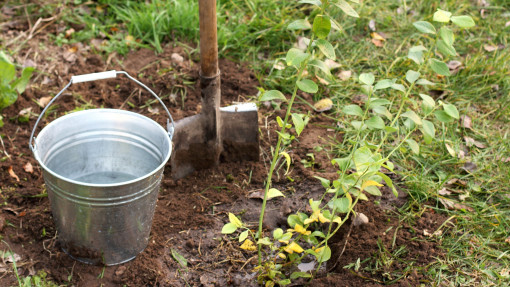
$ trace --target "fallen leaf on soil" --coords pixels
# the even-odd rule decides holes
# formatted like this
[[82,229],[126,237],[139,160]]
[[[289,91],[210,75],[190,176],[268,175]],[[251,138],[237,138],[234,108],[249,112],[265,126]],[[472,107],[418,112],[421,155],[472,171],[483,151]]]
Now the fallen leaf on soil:
[[23,64],[23,68],[30,67],[36,67],[36,63],[30,59],[26,59]]
[[488,52],[492,52],[498,50],[498,46],[491,45],[487,44],[486,44],[483,46],[486,51]]
[[462,115],[461,117],[460,115],[461,126],[465,128],[472,129],[472,121],[470,117],[466,115]]
[[41,97],[37,102],[40,107],[43,108],[51,101],[52,97],[51,96],[47,96],[45,97]]
[[22,109],[18,114],[19,116],[24,117],[30,115],[31,111],[32,111],[32,107],[27,107],[29,108]]
[[33,167],[29,161],[28,163],[24,165],[24,170],[28,173],[32,173],[34,172]]
[[328,81],[316,75],[315,77],[319,80],[320,83],[326,86],[330,84]]
[[372,39],[380,41],[385,41],[386,39],[378,33],[376,32],[372,32],[371,35]]
[[352,71],[340,71],[337,75],[337,76],[340,80],[345,81],[351,78],[352,74]]
[[119,276],[123,275],[127,268],[125,267],[127,266],[121,266],[115,271],[115,275],[121,277]]
[[462,201],[466,201],[464,200],[466,199],[471,196],[468,194],[470,193],[465,193],[467,194],[463,194],[459,195],[459,199]]
[[4,262],[7,263],[19,262],[21,260],[21,256],[17,254],[12,252],[13,251],[2,251],[1,254],[1,256]]
[[341,64],[338,63],[330,59],[326,59],[324,62],[327,67],[331,70],[337,69],[337,68],[341,67]]
[[176,53],[172,53],[171,56],[171,60],[176,63],[182,63],[184,60],[184,58],[180,55]]
[[12,178],[16,179],[17,182],[21,181],[20,180],[18,176],[14,173],[12,166],[10,166],[8,170],[9,174]]
[[505,158],[499,155],[497,157],[496,155],[496,160],[499,160],[505,163],[510,162],[510,157],[507,157]]
[[442,195],[450,195],[451,193],[450,191],[445,188],[443,188],[437,192],[439,193],[437,194]]
[[77,59],[77,54],[76,56],[77,48],[78,47],[74,46],[64,51],[63,56],[64,60],[70,63],[74,63]]
[[428,230],[424,229],[423,231],[423,235],[429,237],[438,237],[442,235],[442,230],[438,230],[433,233],[428,232]]
[[304,51],[305,50],[306,50],[310,41],[308,38],[299,36],[297,40],[297,42],[294,46],[299,49]]
[[332,100],[328,98],[327,98],[319,101],[314,104],[314,109],[318,112],[322,112],[330,110],[332,108],[333,104]]
[[447,65],[450,71],[456,70],[460,68],[462,65],[463,64],[459,61],[454,60],[447,62]]
[[75,31],[73,28],[71,28],[65,31],[65,38],[69,39]]
[[486,145],[473,139],[473,138],[466,136],[464,136],[464,140],[465,140],[467,146],[469,147],[474,145],[475,146],[479,148],[486,148]]
[[462,168],[463,169],[468,172],[471,173],[472,173],[478,169],[476,168],[478,168],[476,164],[471,162],[466,162]]
[[303,272],[308,272],[314,270],[315,266],[315,263],[316,262],[312,261],[308,263],[302,263],[297,266],[300,271]]
[[136,39],[131,35],[127,35],[125,38],[126,45],[129,46],[136,42]]
[[449,199],[443,198],[438,198],[438,199],[444,207],[450,210],[466,210],[471,212],[475,210],[474,209],[468,206],[461,204],[455,202]]
[[510,244],[510,235],[509,237],[505,239],[505,242],[509,244]]
[[263,199],[264,197],[264,190],[258,190],[253,192],[248,195],[248,198],[253,199]]
[[246,239],[240,247],[241,249],[249,251],[255,251],[257,248],[253,242],[249,239]]
[[157,108],[153,108],[149,107],[148,110],[151,114],[159,114],[159,108],[155,107]]
[[382,47],[384,46],[383,41],[382,41],[375,39],[371,39],[371,41],[374,45],[378,47]]
[[355,226],[359,226],[367,224],[369,221],[368,217],[362,213],[358,213],[355,217],[353,221],[353,225]]
[[277,70],[281,70],[285,69],[285,65],[281,62],[280,61],[276,63],[273,66],[273,68]]
[[467,182],[466,181],[455,178],[452,179],[447,182],[448,185],[458,185],[463,187],[467,186]]
[[374,21],[373,19],[369,21],[369,25],[368,25],[370,30],[375,32],[376,30],[376,28],[375,23],[376,25],[375,19]]
[[448,152],[452,157],[456,157],[456,153],[455,151],[449,144],[445,143],[445,146]]

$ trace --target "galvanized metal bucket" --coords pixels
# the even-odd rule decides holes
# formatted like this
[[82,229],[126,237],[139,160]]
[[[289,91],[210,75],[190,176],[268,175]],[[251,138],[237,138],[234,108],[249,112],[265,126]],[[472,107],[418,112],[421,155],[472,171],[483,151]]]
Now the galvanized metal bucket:
[[[116,265],[133,259],[147,246],[160,183],[163,175],[164,166],[171,156],[174,126],[172,117],[160,98],[150,89],[124,72],[111,71],[72,77],[69,83],[45,108],[37,120],[31,135],[29,144],[35,158],[42,168],[59,240],[64,251],[76,260],[91,264]],[[76,112],[60,117],[49,124],[34,138],[37,125],[51,104],[72,84],[82,82],[116,77],[117,74],[123,74],[144,88],[159,100],[169,117],[166,130],[154,121],[142,115],[127,111],[112,109],[95,109]]]

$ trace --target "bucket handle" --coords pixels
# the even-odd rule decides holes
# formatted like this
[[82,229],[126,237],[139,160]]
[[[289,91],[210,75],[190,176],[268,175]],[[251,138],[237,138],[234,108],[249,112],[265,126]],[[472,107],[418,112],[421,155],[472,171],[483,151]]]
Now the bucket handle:
[[127,72],[123,71],[118,71],[112,70],[109,71],[94,73],[72,76],[70,82],[54,97],[50,101],[43,110],[39,116],[30,135],[29,146],[34,154],[36,147],[34,134],[39,123],[43,116],[56,99],[61,96],[64,91],[74,83],[79,83],[83,82],[94,81],[104,79],[116,78],[117,74],[124,74],[128,78],[137,84],[142,87],[155,97],[164,108],[169,117],[167,120],[167,131],[171,141],[174,134],[175,128],[175,124],[173,119],[169,111],[166,106],[160,98],[147,86],[131,76]]

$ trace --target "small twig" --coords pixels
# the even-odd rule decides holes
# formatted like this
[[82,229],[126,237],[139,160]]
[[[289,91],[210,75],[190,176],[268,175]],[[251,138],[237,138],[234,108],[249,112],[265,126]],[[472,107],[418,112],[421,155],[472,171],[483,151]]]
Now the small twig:
[[2,146],[3,150],[3,152],[10,160],[11,158],[9,154],[8,154],[5,148],[5,146],[2,138],[0,135],[0,142]]

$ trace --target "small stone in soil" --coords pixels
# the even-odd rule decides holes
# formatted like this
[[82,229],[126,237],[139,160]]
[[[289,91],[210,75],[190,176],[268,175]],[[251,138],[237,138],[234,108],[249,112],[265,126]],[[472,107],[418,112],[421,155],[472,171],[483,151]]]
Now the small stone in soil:
[[367,224],[369,221],[368,217],[362,213],[358,213],[355,217],[353,222],[354,226],[361,226]]
[[180,55],[176,53],[173,53],[171,56],[172,61],[178,63],[182,63],[184,60],[184,58]]

